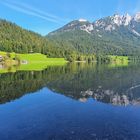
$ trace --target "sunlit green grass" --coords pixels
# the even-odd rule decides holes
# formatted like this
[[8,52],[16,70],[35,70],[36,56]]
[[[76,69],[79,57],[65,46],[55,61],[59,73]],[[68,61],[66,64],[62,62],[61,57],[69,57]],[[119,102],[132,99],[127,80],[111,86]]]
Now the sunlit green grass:
[[[10,59],[17,58],[21,61],[23,61],[23,60],[28,62],[29,63],[49,63],[47,62],[54,63],[59,63],[63,62],[61,63],[68,62],[63,58],[49,58],[45,55],[40,53],[24,54],[18,54],[17,52],[17,54],[13,52],[13,53],[8,53],[9,54],[10,54]],[[6,53],[8,52],[1,52],[0,50],[0,55],[5,56],[8,54]]]
[[25,60],[29,62],[34,61],[46,61],[47,59],[48,58],[44,55],[39,53],[36,53],[32,54],[17,54],[17,57],[21,60]]
[[[8,66],[7,68],[1,69],[0,68],[0,73],[12,72],[21,71],[40,71],[47,68],[49,66],[59,66],[64,65],[68,62],[63,58],[47,58],[47,56],[39,53],[25,54],[20,54],[12,53],[8,53],[10,54],[10,58],[9,62],[13,62],[11,60],[16,57],[17,58],[22,62],[23,61],[27,61],[27,64],[22,64],[22,63],[18,66],[14,66],[13,64],[15,63],[11,63],[11,67],[9,63],[7,64]],[[0,52],[0,55],[5,56],[7,55],[7,52]],[[9,60],[5,61],[6,62]]]
[[65,60],[65,62],[67,61],[63,58],[47,58],[47,56],[39,53],[35,53],[31,54],[17,54],[17,57],[21,60],[25,60],[29,62],[29,63],[40,62],[38,63],[43,63],[47,61],[48,63],[48,61],[51,62],[64,62]]
[[12,59],[15,58],[16,54],[16,53],[13,52],[11,53],[0,51],[0,55],[5,56],[8,54],[10,54],[10,58]]

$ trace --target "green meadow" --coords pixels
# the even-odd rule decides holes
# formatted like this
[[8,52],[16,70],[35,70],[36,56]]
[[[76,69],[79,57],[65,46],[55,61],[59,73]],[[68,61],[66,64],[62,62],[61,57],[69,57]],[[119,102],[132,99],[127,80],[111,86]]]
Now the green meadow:
[[[67,64],[67,61],[63,58],[49,58],[45,55],[39,53],[25,54],[8,53],[4,52],[0,52],[0,55],[4,57],[4,58],[8,56],[8,57],[5,61],[4,68],[2,68],[0,69],[0,73],[12,72],[21,71],[40,71],[47,68],[49,66],[59,66]],[[17,65],[15,62],[18,61],[14,59],[18,59],[20,62],[21,63]],[[28,62],[25,64],[21,62],[23,62]]]
[[4,56],[9,55],[10,56],[9,59],[12,59],[17,58],[21,61],[24,60],[28,61],[28,63],[36,62],[40,62],[45,63],[46,61],[49,62],[58,62],[56,63],[61,62],[62,62],[62,63],[67,61],[63,58],[49,58],[45,55],[40,53],[24,54],[20,54],[12,52],[13,53],[1,52],[0,51],[0,55]]
[[62,63],[67,61],[63,58],[49,58],[45,55],[38,53],[34,53],[32,54],[17,54],[17,56],[19,59],[19,60],[23,61],[21,60],[25,60],[29,62],[27,63],[38,63],[36,62],[41,63],[47,63],[45,62],[49,63],[47,62],[54,63]]

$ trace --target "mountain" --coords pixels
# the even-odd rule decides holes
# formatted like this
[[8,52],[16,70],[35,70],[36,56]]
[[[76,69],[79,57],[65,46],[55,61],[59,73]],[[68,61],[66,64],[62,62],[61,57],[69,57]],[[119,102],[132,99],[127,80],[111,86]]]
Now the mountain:
[[128,15],[130,14],[122,15],[116,14],[112,16],[106,17],[98,20],[92,23],[84,19],[76,20],[75,20],[71,22],[59,29],[55,31],[48,34],[47,37],[48,38],[58,46],[66,46],[64,47],[70,48],[78,52],[85,53],[94,54],[92,53],[99,54],[104,54],[125,55],[139,55],[140,53],[140,13],[138,13],[133,16]]

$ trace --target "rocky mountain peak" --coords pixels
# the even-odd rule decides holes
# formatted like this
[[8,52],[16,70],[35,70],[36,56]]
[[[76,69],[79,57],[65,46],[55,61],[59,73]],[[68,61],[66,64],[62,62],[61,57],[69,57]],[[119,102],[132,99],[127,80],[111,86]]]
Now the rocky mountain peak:
[[114,24],[118,25],[118,26],[122,25],[126,26],[129,25],[130,21],[131,23],[132,18],[128,13],[124,15],[115,14],[115,15],[111,17]]
[[127,26],[128,24],[129,26],[130,21],[131,23],[132,18],[128,13],[122,17],[122,21],[123,25]]
[[112,20],[116,25],[120,26],[122,23],[122,16],[118,14],[114,14],[116,15],[112,16]]
[[76,30],[81,30],[86,32],[90,34],[101,31],[101,32],[104,31],[110,32],[118,29],[122,26],[123,26],[130,29],[133,33],[134,34],[138,36],[140,34],[140,30],[138,28],[140,20],[140,12],[139,12],[132,16],[127,13],[125,15],[115,14],[113,16],[109,16],[95,21],[95,22],[92,23],[86,20],[81,18],[82,19],[75,20],[69,23],[58,30],[56,31],[59,32],[64,32]]
[[140,22],[140,12],[139,12],[135,14],[134,19],[135,21]]

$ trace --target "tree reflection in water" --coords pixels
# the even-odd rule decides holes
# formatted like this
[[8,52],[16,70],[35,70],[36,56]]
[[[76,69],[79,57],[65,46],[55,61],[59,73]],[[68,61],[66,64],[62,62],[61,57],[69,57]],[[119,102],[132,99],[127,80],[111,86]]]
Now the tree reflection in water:
[[123,67],[110,67],[110,65],[99,64],[93,63],[76,63],[74,64],[69,64],[65,66],[48,67],[48,68],[42,71],[18,71],[14,73],[10,73],[0,74],[0,103],[2,104],[16,99],[26,94],[33,93],[45,87],[46,87],[58,93],[80,101],[84,102],[90,98],[106,103],[110,103],[116,105],[127,105],[131,104],[135,105],[140,103],[140,96],[139,91],[140,85],[140,65],[131,65]]

